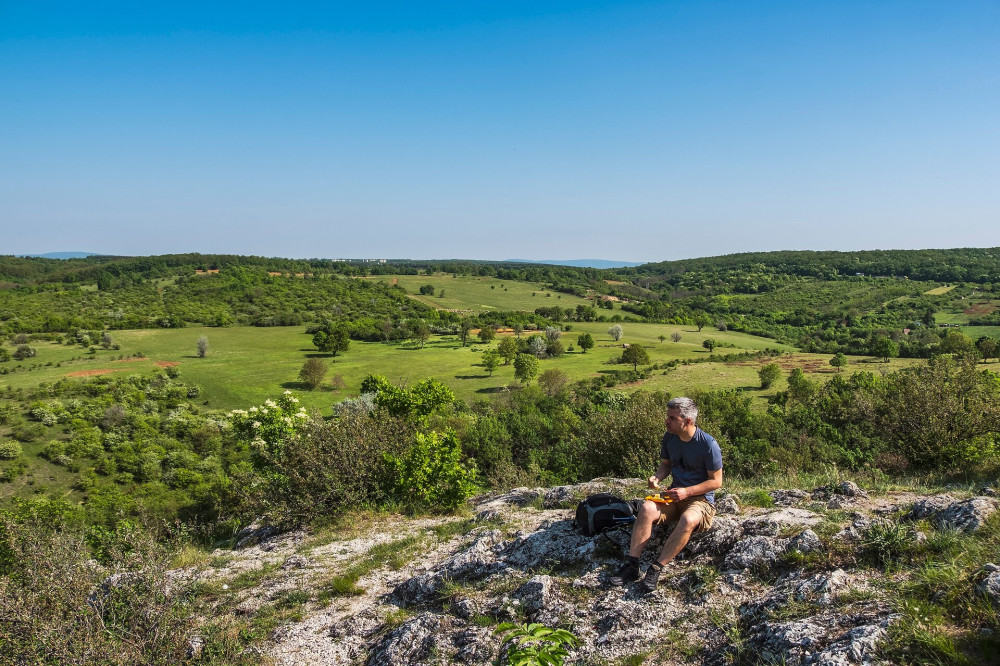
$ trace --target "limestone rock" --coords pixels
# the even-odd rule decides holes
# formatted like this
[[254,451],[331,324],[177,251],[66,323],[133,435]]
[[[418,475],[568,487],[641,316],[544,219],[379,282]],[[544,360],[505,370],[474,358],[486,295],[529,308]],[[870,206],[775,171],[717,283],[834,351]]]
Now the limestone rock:
[[381,640],[372,650],[367,661],[367,666],[397,666],[401,664],[422,664],[426,658],[430,656],[437,646],[441,621],[432,614],[422,614],[404,623]]
[[706,532],[700,532],[693,534],[686,547],[687,551],[693,554],[707,553],[714,556],[721,555],[728,552],[737,541],[743,537],[743,526],[739,521],[733,518],[723,516],[716,518],[711,529]]
[[830,605],[839,594],[847,589],[849,585],[849,577],[843,569],[838,568],[832,572],[816,574],[796,585],[794,589],[794,598],[799,601],[815,601],[823,605]]
[[519,535],[504,548],[502,556],[507,565],[524,569],[555,565],[566,567],[582,564],[586,565],[592,561],[596,543],[593,538],[584,536],[574,529],[569,519],[544,523],[540,528],[530,533]]
[[920,499],[915,503],[908,516],[913,519],[931,518],[950,506],[955,500],[951,495],[945,494],[942,494]]
[[788,550],[796,550],[802,553],[809,553],[822,552],[826,548],[816,533],[811,530],[807,529],[791,539],[788,545]]
[[933,520],[940,527],[950,527],[965,532],[973,532],[982,527],[989,516],[996,511],[996,500],[984,497],[975,497],[967,500],[955,502],[937,513]]
[[777,506],[791,506],[811,498],[809,493],[799,489],[785,489],[783,490],[771,490],[769,494]]
[[743,521],[743,529],[746,534],[769,536],[777,535],[785,527],[811,527],[822,521],[822,517],[811,511],[789,507],[780,509]]
[[1000,566],[993,564],[988,564],[983,567],[986,576],[977,586],[977,592],[990,601],[994,607],[1000,610]]
[[776,564],[786,551],[789,540],[775,537],[763,536],[750,536],[737,542],[726,556],[724,562],[725,569],[766,569]]
[[731,495],[727,495],[716,502],[716,510],[718,515],[730,515],[739,514],[740,510],[739,503],[735,496]]

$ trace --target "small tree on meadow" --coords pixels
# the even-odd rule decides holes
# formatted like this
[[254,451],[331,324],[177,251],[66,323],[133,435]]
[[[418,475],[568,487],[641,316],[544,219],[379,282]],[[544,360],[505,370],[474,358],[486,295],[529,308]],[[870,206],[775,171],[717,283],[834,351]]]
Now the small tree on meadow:
[[578,336],[577,342],[580,347],[584,353],[595,346],[594,339],[590,333],[583,333]]
[[472,328],[471,322],[464,318],[460,323],[459,330],[459,337],[463,348],[467,343],[468,336]]
[[629,363],[633,364],[633,369],[637,371],[637,366],[641,364],[645,365],[650,363],[650,358],[644,347],[638,344],[632,344],[624,350],[621,359],[621,363]]
[[421,349],[423,348],[425,343],[429,339],[431,334],[429,326],[425,321],[420,320],[413,326],[411,334],[413,341],[419,341]]
[[535,377],[538,372],[539,366],[539,361],[533,354],[518,354],[514,362],[515,378],[527,384]]
[[200,359],[206,357],[208,352],[210,348],[207,336],[203,335],[197,339],[197,354]]
[[671,340],[675,343],[679,342],[682,338],[682,335],[678,332],[674,331],[671,335]]
[[884,362],[888,363],[891,358],[899,357],[899,348],[897,344],[888,337],[881,336],[876,339],[872,345],[871,350],[871,354],[877,357],[883,358]]
[[706,338],[703,342],[703,347],[711,353],[717,345],[717,341],[711,338]]
[[304,364],[300,370],[299,375],[300,380],[309,386],[310,390],[314,390],[322,384],[328,370],[328,365],[318,358],[310,358]]
[[608,333],[612,338],[616,342],[620,340],[623,336],[623,326],[616,324],[608,329]]
[[666,339],[667,339],[665,335],[661,334],[658,337],[658,339],[661,345]]
[[761,384],[761,388],[765,390],[771,387],[782,375],[781,367],[776,362],[762,366],[758,371]]
[[493,373],[500,365],[501,356],[498,350],[494,349],[488,349],[482,353],[481,357],[483,366],[487,369],[491,377]]
[[520,338],[524,330],[524,325],[519,322],[513,324],[512,328],[514,333],[517,338]]
[[515,358],[518,352],[518,343],[516,339],[512,337],[505,337],[499,341],[497,348],[498,353],[504,360],[504,365],[509,365]]
[[712,321],[711,317],[703,312],[694,317],[694,322],[699,332],[707,325],[711,325]]
[[483,326],[478,333],[478,337],[480,341],[484,343],[488,343],[495,339],[496,335],[496,332],[494,328],[490,326]]
[[838,372],[842,372],[842,368],[847,366],[848,362],[847,358],[842,352],[838,352],[829,362],[831,366],[836,368]]
[[557,340],[561,337],[562,333],[561,329],[557,327],[546,327],[544,331],[546,338],[549,342],[553,342]]
[[543,356],[546,352],[548,345],[545,339],[540,335],[533,335],[529,340],[529,348],[532,354],[534,354],[537,358]]
[[994,338],[986,336],[982,336],[976,341],[976,346],[985,364],[992,357],[997,357],[1000,352],[1000,341]]
[[569,382],[569,376],[562,370],[555,368],[551,368],[542,372],[538,378],[538,384],[548,396],[553,397],[562,392]]

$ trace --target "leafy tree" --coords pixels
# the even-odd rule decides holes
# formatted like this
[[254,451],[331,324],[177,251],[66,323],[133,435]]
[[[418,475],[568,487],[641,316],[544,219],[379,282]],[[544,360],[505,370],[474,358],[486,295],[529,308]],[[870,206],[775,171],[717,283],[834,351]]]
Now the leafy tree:
[[459,336],[462,346],[462,347],[466,346],[469,333],[473,327],[471,323],[468,319],[464,319],[460,322],[459,331]]
[[514,374],[515,378],[527,384],[538,374],[539,362],[536,356],[529,354],[519,353],[515,359],[514,364],[515,373]]
[[484,343],[488,343],[495,339],[496,335],[495,329],[491,326],[482,326],[478,334],[478,337],[480,341]]
[[585,353],[590,349],[594,347],[595,345],[594,339],[590,333],[583,333],[578,336],[577,342],[580,347],[583,351]]
[[697,327],[699,333],[704,327],[712,324],[712,320],[710,316],[703,312],[701,312],[694,316],[694,323]]
[[838,352],[829,362],[830,365],[836,368],[838,372],[842,372],[842,369],[848,365],[848,361],[846,357],[842,352]]
[[491,377],[493,373],[500,365],[501,357],[500,352],[496,349],[488,349],[482,353],[482,364],[488,371]]
[[1000,352],[1000,341],[994,338],[986,336],[982,336],[976,341],[976,346],[985,363],[992,357],[997,357]]
[[671,340],[675,343],[679,342],[682,338],[682,335],[678,332],[674,331],[670,336]]
[[633,369],[636,370],[639,363],[644,365],[650,363],[650,358],[645,348],[638,344],[630,344],[623,352],[621,358],[621,363],[629,363],[633,364]]
[[420,287],[418,292],[422,295],[433,296],[435,292],[435,289],[433,285],[428,284]]
[[540,358],[542,356],[546,353],[548,345],[543,337],[539,335],[532,335],[528,342],[531,353]]
[[425,321],[420,320],[412,327],[411,334],[412,339],[419,342],[422,349],[431,334],[429,326]]
[[431,414],[455,402],[454,392],[442,383],[432,378],[428,378],[417,383],[410,392],[411,398],[412,410],[420,422]]
[[776,362],[762,366],[758,371],[762,389],[768,389],[780,378],[782,374],[781,368]]
[[338,352],[344,352],[348,350],[350,345],[350,335],[349,331],[345,325],[329,325],[315,332],[313,339],[313,343],[320,351],[330,353],[335,357]]
[[545,352],[549,357],[557,357],[562,355],[565,350],[561,341],[557,340],[553,340],[546,345]]
[[197,354],[199,358],[205,358],[210,348],[207,336],[203,335],[197,339]]
[[711,353],[717,345],[717,341],[711,338],[706,338],[701,345]]
[[658,337],[658,339],[661,345],[666,339],[667,339],[665,335],[661,334]]
[[[940,344],[940,349],[941,353],[950,353],[955,354],[961,357],[967,357],[973,354],[976,347],[971,339],[955,328],[947,331]],[[882,354],[875,354],[880,356]]]
[[509,365],[517,355],[518,351],[518,343],[516,338],[510,337],[504,337],[499,342],[497,348],[498,353],[504,360],[504,365]]
[[608,333],[614,341],[618,341],[622,338],[623,334],[623,326],[616,324],[608,329]]
[[514,333],[517,338],[520,338],[524,330],[523,325],[519,322],[515,322],[512,327]]
[[549,397],[554,397],[563,391],[569,382],[569,376],[563,371],[557,368],[549,368],[542,372],[538,378],[538,384]]
[[800,368],[794,368],[790,373],[787,380],[788,384],[788,393],[791,398],[801,403],[807,402],[818,390],[818,385],[814,382],[805,377],[804,371]]
[[33,357],[37,354],[36,349],[26,344],[18,345],[13,354],[13,359],[18,361]]
[[311,358],[306,360],[299,372],[299,376],[300,380],[307,384],[311,390],[314,390],[322,384],[328,370],[328,365],[318,358]]
[[561,337],[562,333],[561,329],[557,327],[546,327],[544,331],[545,336],[548,342],[553,342],[557,340]]
[[891,358],[899,357],[899,347],[891,338],[884,336],[879,336],[874,341],[871,348],[871,354],[877,357],[883,358],[887,364]]

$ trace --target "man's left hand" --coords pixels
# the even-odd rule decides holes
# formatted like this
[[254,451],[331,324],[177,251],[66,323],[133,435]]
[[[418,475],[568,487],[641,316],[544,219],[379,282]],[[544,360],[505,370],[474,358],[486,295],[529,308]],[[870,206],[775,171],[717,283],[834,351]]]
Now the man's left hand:
[[668,497],[672,498],[676,501],[680,501],[688,498],[690,494],[687,488],[681,487],[677,487],[666,490],[664,494]]

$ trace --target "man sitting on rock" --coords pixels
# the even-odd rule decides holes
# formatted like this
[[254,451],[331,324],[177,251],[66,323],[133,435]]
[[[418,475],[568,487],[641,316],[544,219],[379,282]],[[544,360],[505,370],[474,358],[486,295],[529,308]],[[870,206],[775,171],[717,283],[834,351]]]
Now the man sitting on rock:
[[647,500],[643,503],[633,526],[629,556],[625,563],[611,579],[614,585],[624,585],[639,578],[639,558],[647,545],[654,525],[667,522],[676,522],[658,557],[649,568],[642,582],[645,589],[650,592],[656,590],[662,570],[685,546],[693,533],[710,529],[715,514],[714,491],[722,486],[722,460],[720,448],[715,440],[696,426],[697,406],[690,398],[680,397],[668,401],[665,434],[662,441],[659,466],[655,474],[648,479],[649,489],[659,489],[662,481],[670,474],[672,478],[669,488],[662,492],[663,502]]

